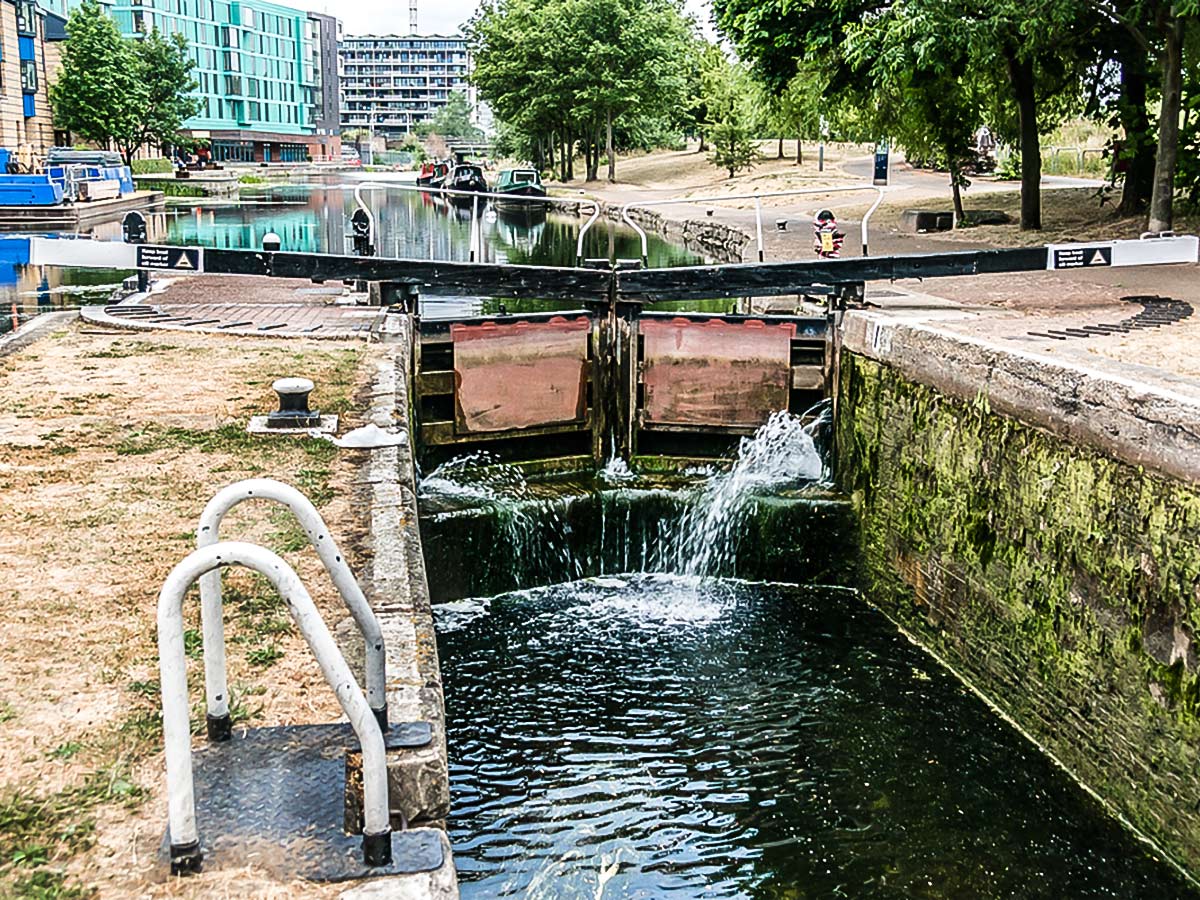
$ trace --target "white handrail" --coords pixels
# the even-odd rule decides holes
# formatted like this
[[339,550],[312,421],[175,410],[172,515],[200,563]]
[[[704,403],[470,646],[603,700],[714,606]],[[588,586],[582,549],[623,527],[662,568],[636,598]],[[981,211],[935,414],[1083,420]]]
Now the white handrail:
[[[209,501],[200,517],[196,541],[198,550],[217,543],[223,518],[232,508],[245,501],[259,499],[272,501],[286,506],[298,520],[363,636],[365,647],[367,700],[381,728],[387,729],[386,673],[384,640],[379,622],[326,524],[312,503],[297,489],[273,479],[247,479],[224,488]],[[202,576],[200,584],[201,610],[207,703],[206,726],[210,740],[227,740],[230,734],[221,577],[219,569]]]
[[363,852],[367,866],[387,865],[392,860],[385,745],[382,732],[363,694],[311,598],[293,570],[279,556],[264,548],[244,542],[224,542],[197,549],[175,566],[165,580],[159,595],[157,617],[168,801],[171,874],[184,874],[200,870],[203,856],[196,822],[182,606],[188,587],[205,574],[224,566],[243,565],[265,576],[281,595],[358,737],[363,756],[364,812]]
[[369,218],[371,229],[370,236],[372,245],[375,245],[375,215],[361,195],[364,189],[398,190],[409,192],[422,192],[446,196],[494,198],[524,203],[540,203],[548,205],[592,206],[591,215],[581,228],[577,239],[576,256],[577,265],[583,258],[583,237],[598,218],[601,210],[599,202],[590,198],[578,198],[553,196],[533,197],[522,196],[517,198],[507,194],[488,191],[464,191],[442,188],[434,188],[414,184],[364,181],[357,184],[354,190],[354,197],[358,207],[365,210]]
[[[864,191],[876,191],[877,197],[863,218],[861,225],[862,250],[864,256],[868,255],[868,230],[869,220],[884,198],[884,189],[876,185],[858,185],[854,186],[840,186],[722,196],[675,198],[653,201],[635,201],[627,203],[622,207],[621,219],[638,233],[641,242],[643,266],[648,264],[647,236],[644,230],[629,217],[629,210],[636,208],[641,209],[660,206],[751,199],[755,200],[756,218],[756,229],[760,262],[763,261],[762,227],[761,218],[761,199],[780,197]],[[582,243],[582,232],[579,239]]]

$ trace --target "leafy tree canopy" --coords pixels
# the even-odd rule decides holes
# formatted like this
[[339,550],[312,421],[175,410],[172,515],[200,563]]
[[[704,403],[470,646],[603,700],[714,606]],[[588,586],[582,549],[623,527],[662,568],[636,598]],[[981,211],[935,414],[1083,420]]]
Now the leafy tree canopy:
[[175,140],[184,121],[198,111],[198,100],[188,95],[198,87],[190,74],[195,64],[188,56],[186,40],[178,33],[165,38],[155,30],[149,34],[126,40],[96,0],[84,0],[70,15],[58,78],[49,89],[56,125],[83,139],[110,149],[119,149],[127,161],[147,143],[167,143]]

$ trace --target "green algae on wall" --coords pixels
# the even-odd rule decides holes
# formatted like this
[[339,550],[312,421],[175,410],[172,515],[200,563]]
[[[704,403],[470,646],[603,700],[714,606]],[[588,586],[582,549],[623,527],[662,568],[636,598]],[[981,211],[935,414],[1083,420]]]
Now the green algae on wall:
[[859,513],[866,575],[874,602],[948,662],[1113,807],[1194,873],[1200,872],[1200,681],[1195,636],[1200,628],[1200,490],[1100,455],[990,411],[985,396],[967,403],[908,380],[894,369],[847,352],[842,358],[837,434],[838,480]]

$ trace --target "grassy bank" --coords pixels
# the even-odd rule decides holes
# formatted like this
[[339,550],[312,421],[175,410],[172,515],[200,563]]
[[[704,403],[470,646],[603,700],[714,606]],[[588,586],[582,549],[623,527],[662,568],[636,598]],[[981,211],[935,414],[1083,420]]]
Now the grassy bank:
[[[89,333],[78,327],[58,333],[0,361],[0,565],[7,574],[0,611],[0,663],[7,676],[0,692],[0,895],[50,898],[176,896],[233,896],[288,896],[288,889],[250,872],[210,873],[182,882],[167,882],[156,856],[165,821],[155,617],[157,593],[168,570],[194,547],[196,521],[204,504],[220,487],[249,476],[273,477],[300,487],[323,512],[354,564],[354,518],[346,497],[352,464],[327,442],[310,439],[256,439],[243,431],[248,415],[272,408],[271,380],[300,372],[316,381],[315,405],[352,418],[352,399],[366,371],[363,349],[293,341],[251,341],[201,335],[129,336]],[[285,609],[259,578],[240,571],[225,577],[232,710],[236,722],[264,725],[335,719],[339,709]],[[229,515],[222,535],[258,541],[290,557],[331,624],[343,616],[312,552],[297,556],[305,537],[279,506],[245,503]],[[194,727],[203,723],[198,612],[194,591],[185,606]]]

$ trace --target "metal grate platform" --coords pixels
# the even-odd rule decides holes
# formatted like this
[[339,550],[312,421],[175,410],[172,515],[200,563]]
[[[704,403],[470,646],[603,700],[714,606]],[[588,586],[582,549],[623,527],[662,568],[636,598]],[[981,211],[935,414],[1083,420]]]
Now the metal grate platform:
[[[235,734],[232,741],[202,747],[193,752],[197,820],[206,871],[254,866],[278,877],[332,882],[376,876],[432,871],[443,865],[444,851],[440,833],[431,829],[392,833],[393,863],[388,867],[368,868],[362,863],[361,836],[344,833],[345,750],[358,750],[357,739],[348,724],[258,728]],[[384,736],[388,748],[425,746],[432,740],[429,722],[395,723]],[[160,859],[168,861],[169,834],[160,848]]]

